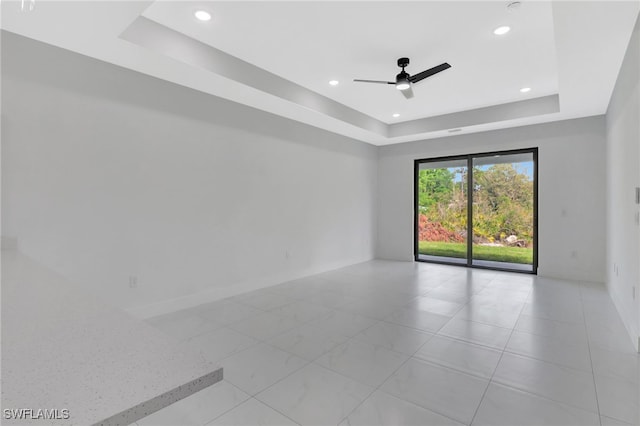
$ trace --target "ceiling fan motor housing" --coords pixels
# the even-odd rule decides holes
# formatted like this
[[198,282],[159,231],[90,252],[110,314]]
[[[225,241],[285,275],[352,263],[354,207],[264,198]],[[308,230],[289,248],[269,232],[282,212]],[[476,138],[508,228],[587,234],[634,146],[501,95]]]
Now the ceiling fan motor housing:
[[398,66],[403,68],[409,65],[409,58],[403,57],[404,58],[400,58],[397,60],[397,64]]
[[398,74],[397,73],[396,80],[397,83],[402,82],[409,82],[409,79],[410,75],[406,72],[403,69],[403,71]]

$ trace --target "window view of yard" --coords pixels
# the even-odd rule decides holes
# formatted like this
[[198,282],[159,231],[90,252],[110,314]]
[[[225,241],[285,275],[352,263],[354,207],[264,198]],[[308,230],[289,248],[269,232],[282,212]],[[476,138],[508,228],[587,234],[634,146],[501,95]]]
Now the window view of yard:
[[[477,164],[474,158],[473,168],[472,201],[472,255],[474,260],[529,264],[533,263],[533,232],[534,211],[533,162],[505,162],[493,164],[489,161],[481,159]],[[420,254],[424,255],[463,259],[467,257],[468,209],[468,168],[457,161],[449,163],[421,164],[418,177],[418,249]]]

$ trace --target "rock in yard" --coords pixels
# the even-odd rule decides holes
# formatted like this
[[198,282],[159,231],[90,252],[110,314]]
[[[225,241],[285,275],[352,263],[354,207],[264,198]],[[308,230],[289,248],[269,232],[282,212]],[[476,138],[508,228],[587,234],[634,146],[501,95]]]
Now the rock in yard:
[[511,236],[506,237],[505,241],[509,244],[515,244],[518,240],[517,236],[513,235],[509,235]]

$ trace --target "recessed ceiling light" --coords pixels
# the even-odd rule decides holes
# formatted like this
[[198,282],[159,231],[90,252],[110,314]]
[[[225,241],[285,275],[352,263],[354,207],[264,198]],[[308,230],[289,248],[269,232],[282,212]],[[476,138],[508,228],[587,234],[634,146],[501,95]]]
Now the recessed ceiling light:
[[524,87],[520,89],[521,94],[522,93],[526,93],[532,90],[531,89],[530,87]]
[[392,115],[394,118],[397,118],[401,115],[399,113],[395,113]]
[[207,21],[211,20],[212,15],[208,12],[203,10],[199,10],[195,12],[194,15],[198,20],[203,21]]
[[337,86],[339,83],[340,82],[336,80],[333,80],[329,81],[329,84],[332,86]]
[[494,34],[497,35],[503,35],[509,32],[510,31],[510,27],[508,26],[500,26],[494,30]]

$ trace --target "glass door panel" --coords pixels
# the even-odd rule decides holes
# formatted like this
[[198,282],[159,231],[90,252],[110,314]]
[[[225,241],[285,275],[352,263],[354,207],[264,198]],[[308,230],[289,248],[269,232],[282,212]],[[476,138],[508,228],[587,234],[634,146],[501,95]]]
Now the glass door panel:
[[417,260],[423,260],[467,264],[468,260],[467,232],[468,218],[468,160],[464,158],[441,161],[429,161],[418,163],[416,171],[416,206]]
[[472,265],[492,268],[534,272],[534,260],[535,188],[534,181],[535,165],[533,152],[513,154],[478,156],[472,157],[472,186],[473,190],[472,217]]

